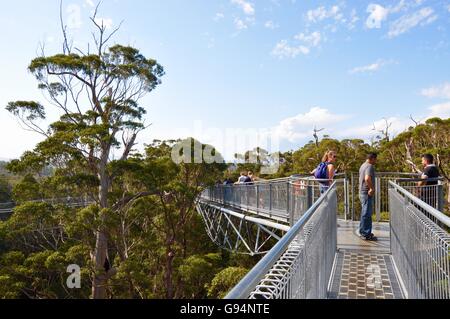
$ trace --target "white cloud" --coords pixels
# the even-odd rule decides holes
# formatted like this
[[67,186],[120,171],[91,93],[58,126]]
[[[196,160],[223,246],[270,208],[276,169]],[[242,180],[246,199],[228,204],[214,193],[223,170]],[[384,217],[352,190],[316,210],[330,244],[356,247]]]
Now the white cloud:
[[321,44],[322,37],[320,32],[316,31],[317,32],[313,32],[310,34],[301,33],[295,36],[295,39],[301,41],[310,47],[316,47]]
[[272,55],[282,58],[288,57],[289,58],[294,58],[300,54],[307,55],[310,53],[312,48],[319,46],[323,39],[321,33],[317,31],[310,33],[303,33],[297,34],[294,38],[298,43],[294,45],[289,44],[287,40],[283,40],[277,43],[275,47],[272,51]]
[[307,26],[314,24],[322,24],[323,28],[322,33],[325,33],[325,31],[329,31],[333,33],[337,32],[341,25],[347,28],[347,30],[351,30],[355,28],[356,24],[360,19],[358,16],[357,12],[354,8],[348,12],[344,12],[343,8],[346,6],[342,2],[341,4],[330,6],[320,6],[314,9],[308,10],[305,15],[305,19],[307,22]]
[[91,7],[95,7],[95,4],[93,0],[85,0],[85,4]]
[[281,41],[277,43],[275,47],[272,51],[272,55],[276,56],[280,58],[294,58],[298,55],[300,54],[307,55],[310,53],[310,49],[307,47],[303,45],[293,46],[289,45],[287,41],[285,40],[281,40]]
[[312,132],[315,126],[318,128],[341,122],[349,117],[345,115],[334,114],[327,109],[319,107],[314,107],[307,112],[281,121],[273,130],[274,133],[278,138],[287,140],[291,142],[296,142],[312,135]]
[[81,12],[81,8],[79,5],[73,4],[69,4],[71,5],[68,5],[66,10],[67,16],[66,22],[69,29],[80,29],[83,23],[82,24]]
[[382,119],[374,121],[374,122],[359,126],[354,126],[350,128],[336,131],[333,135],[339,138],[359,138],[367,140],[381,134],[379,132],[386,129],[386,123],[390,124],[389,133],[392,135],[397,135],[409,128],[413,124],[410,119],[405,118],[393,117],[389,117],[391,118]]
[[238,6],[242,9],[245,14],[250,15],[254,15],[255,13],[255,9],[253,4],[247,1],[243,0],[231,0],[231,4],[232,3]]
[[239,18],[235,18],[234,23],[234,24],[236,28],[236,29],[241,30],[247,29],[248,27],[246,23],[247,22],[243,22],[245,21]]
[[351,30],[355,28],[356,24],[360,19],[357,14],[356,9],[352,9],[350,16],[350,20],[347,25],[348,29]]
[[422,4],[423,4],[424,0],[400,0],[398,4],[393,6],[389,7],[389,13],[397,13],[405,11],[413,7],[416,7]]
[[269,29],[273,30],[279,28],[279,25],[274,23],[272,20],[270,20],[266,22],[264,26]]
[[365,73],[373,73],[380,70],[383,67],[394,62],[390,61],[387,61],[380,59],[375,62],[368,65],[357,67],[354,68],[350,70],[349,71],[350,74]]
[[448,82],[447,82],[440,85],[424,89],[421,92],[422,95],[426,97],[433,98],[439,98],[450,99],[450,83]]
[[239,17],[235,17],[234,20],[234,24],[236,29],[239,31],[247,29],[251,26],[255,24],[255,18],[253,17],[246,17],[243,19]]
[[248,27],[243,20],[239,19],[240,18],[236,18],[234,22],[235,24],[236,29],[240,30],[247,29]]
[[[450,83],[448,82],[443,83],[443,84],[424,89],[421,92],[422,95],[429,98],[433,98],[446,99],[450,100]],[[430,113],[430,117],[450,118],[450,101],[448,101],[443,103],[434,105],[429,108]]]
[[307,11],[306,16],[307,21],[309,22],[316,23],[322,21],[326,19],[332,18],[336,20],[341,20],[343,19],[343,15],[338,5],[334,5],[329,8],[324,7],[326,6],[321,6],[315,9]]
[[370,29],[381,28],[383,21],[387,20],[389,15],[407,11],[412,8],[419,6],[423,4],[424,0],[400,0],[397,4],[391,5],[386,7],[379,4],[372,3],[368,5],[367,12],[370,14],[366,22],[366,27]]
[[430,118],[435,117],[437,117],[445,119],[450,118],[450,102],[446,102],[446,103],[439,104],[431,106],[429,109],[431,113],[430,116]]
[[420,24],[421,25],[425,25],[431,23],[437,19],[437,15],[434,15],[434,11],[431,7],[427,7],[419,10],[411,14],[404,15],[395,21],[390,25],[390,29],[388,33],[388,38],[393,38],[398,36],[406,32]]
[[113,26],[113,20],[110,18],[96,18],[95,21],[98,25],[103,26],[107,29],[111,29]]
[[388,9],[378,4],[369,4],[367,11],[370,14],[366,22],[366,24],[367,28],[371,29],[376,28],[381,28],[381,23],[385,20],[387,19],[389,13]]
[[[355,116],[339,114],[333,114],[330,110],[319,107],[314,107],[307,112],[281,121],[277,126],[272,129],[272,133],[276,138],[294,143],[303,142],[312,137],[313,128],[326,129],[323,133],[339,139],[356,138],[363,139],[368,141],[380,135],[382,130],[386,130],[386,124],[390,125],[389,130],[391,137],[400,134],[414,124],[410,118],[393,116],[388,118],[376,120],[372,122],[368,121],[359,125],[355,125],[347,121]],[[450,118],[450,102],[430,106],[426,115],[416,115],[414,118],[422,117],[421,123],[430,118],[436,117],[445,118]]]
[[215,22],[216,20],[216,22],[221,20],[225,18],[225,15],[222,13],[216,13],[216,14],[213,19]]

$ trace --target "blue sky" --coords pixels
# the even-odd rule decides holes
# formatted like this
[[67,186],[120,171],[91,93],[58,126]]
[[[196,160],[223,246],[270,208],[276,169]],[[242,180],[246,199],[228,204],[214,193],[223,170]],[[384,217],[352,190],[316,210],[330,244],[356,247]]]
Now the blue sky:
[[[272,149],[286,150],[299,147],[311,139],[314,126],[327,129],[322,133],[338,138],[360,137],[370,140],[375,133],[372,127],[381,128],[385,117],[391,123],[393,133],[401,131],[413,122],[408,119],[411,114],[417,120],[424,120],[432,116],[450,117],[450,56],[449,52],[450,0],[336,1],[268,0],[128,0],[104,0],[99,15],[107,26],[115,27],[124,19],[123,25],[113,42],[132,45],[140,49],[146,56],[156,58],[167,70],[162,85],[140,102],[148,110],[147,123],[154,123],[139,139],[140,147],[154,139],[193,136],[216,146],[229,157],[234,152],[265,143],[251,140],[255,134],[261,139],[272,138]],[[45,101],[36,87],[36,82],[26,69],[31,59],[36,56],[40,43],[45,43],[47,55],[56,53],[60,50],[59,0],[18,0],[3,3],[0,15],[0,34],[3,44],[0,54],[0,107],[0,158],[14,158],[34,147],[41,137],[21,129],[15,119],[4,110],[7,102],[17,100],[33,100]],[[95,0],[64,1],[64,15],[76,45],[81,46],[89,40],[91,25],[88,18]],[[48,109],[49,120],[55,119],[58,114]]]

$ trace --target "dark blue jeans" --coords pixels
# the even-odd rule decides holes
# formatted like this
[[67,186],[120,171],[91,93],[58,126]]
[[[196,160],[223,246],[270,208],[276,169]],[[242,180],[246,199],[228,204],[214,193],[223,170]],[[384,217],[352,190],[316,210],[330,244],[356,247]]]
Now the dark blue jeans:
[[374,204],[374,198],[369,196],[368,194],[360,194],[360,199],[362,207],[361,217],[360,232],[361,235],[366,237],[372,234],[372,227],[373,229],[372,219]]

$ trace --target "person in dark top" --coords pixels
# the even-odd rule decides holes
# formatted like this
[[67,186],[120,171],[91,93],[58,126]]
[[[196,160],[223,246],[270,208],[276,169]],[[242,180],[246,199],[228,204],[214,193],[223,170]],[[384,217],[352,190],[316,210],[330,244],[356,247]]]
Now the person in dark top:
[[247,177],[248,172],[244,171],[242,171],[240,176],[238,180],[239,181],[234,184],[246,184],[248,181],[248,175]]
[[224,181],[224,185],[227,186],[233,185],[235,183],[230,179],[232,178],[228,178]]
[[226,178],[223,184],[224,186],[224,196],[225,202],[227,202],[231,200],[232,191],[232,187],[234,184],[233,180],[229,177],[227,178]]
[[438,179],[440,176],[439,168],[435,165],[434,156],[430,154],[424,154],[422,157],[422,163],[424,167],[424,171],[420,172],[422,181],[419,183],[420,189],[420,197],[422,201],[435,208],[438,208],[438,196],[437,185],[439,184]]
[[246,183],[248,185],[253,185],[255,180],[254,174],[253,171],[249,171],[247,176]]
[[424,167],[421,178],[425,181],[421,182],[421,186],[425,186],[438,185],[438,180],[436,180],[440,177],[440,173],[438,167],[435,165],[434,160],[434,156],[430,154],[425,154],[422,158],[422,163]]

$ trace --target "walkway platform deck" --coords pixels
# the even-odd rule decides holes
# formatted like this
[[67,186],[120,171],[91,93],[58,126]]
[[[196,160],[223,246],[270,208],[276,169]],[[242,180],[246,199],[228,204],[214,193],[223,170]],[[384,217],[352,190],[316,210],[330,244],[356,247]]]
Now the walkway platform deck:
[[404,296],[400,286],[390,254],[390,237],[389,224],[383,223],[378,223],[374,224],[374,234],[379,238],[379,242],[368,242],[359,238],[358,231],[359,223],[340,221],[338,231],[338,252],[335,269],[329,294],[329,299],[403,299]]

